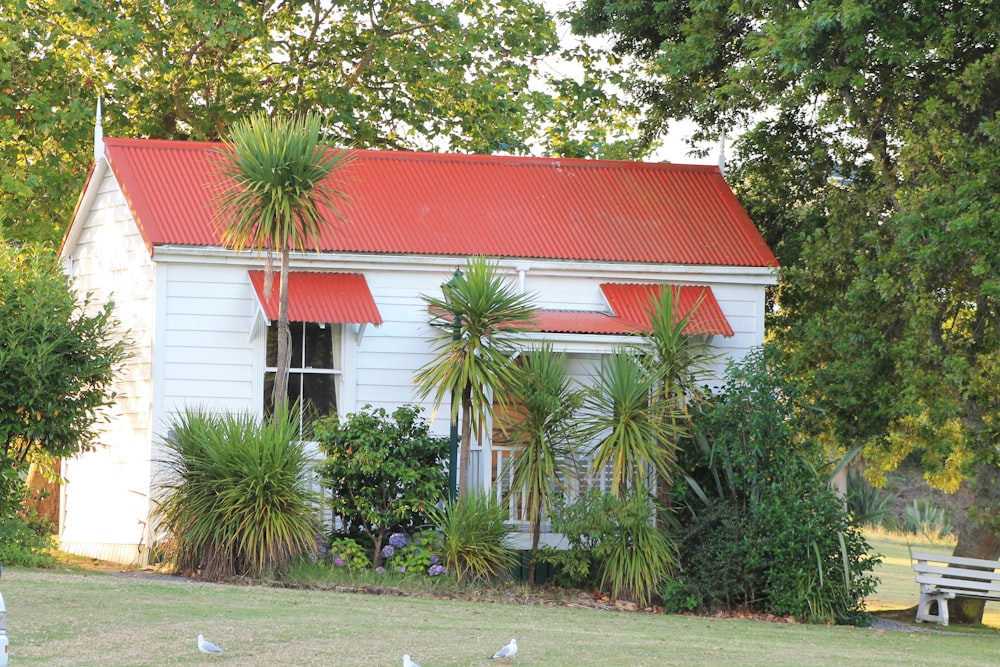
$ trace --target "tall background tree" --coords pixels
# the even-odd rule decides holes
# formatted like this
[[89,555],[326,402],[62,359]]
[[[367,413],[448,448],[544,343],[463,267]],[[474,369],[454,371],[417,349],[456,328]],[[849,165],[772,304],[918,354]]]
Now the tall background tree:
[[[643,64],[628,88],[651,109],[643,128],[655,136],[671,118],[693,117],[707,136],[745,128],[730,180],[786,269],[770,330],[791,354],[827,418],[825,427],[845,447],[861,443],[873,472],[888,470],[909,454],[922,460],[929,480],[949,489],[968,479],[976,503],[959,535],[956,555],[1000,557],[1000,499],[997,494],[1000,406],[994,390],[1000,380],[1000,207],[996,144],[1000,131],[1000,5],[975,2],[938,3],[818,2],[791,5],[585,0],[573,25],[584,33],[610,35],[616,51],[636,57]],[[981,619],[982,603],[963,601],[952,606],[953,618]]]
[[356,0],[257,3],[240,0],[178,2],[126,0],[114,3],[65,3],[52,0],[28,0],[7,5],[0,14],[0,163],[0,222],[9,238],[57,241],[71,214],[91,160],[96,98],[104,97],[105,130],[108,135],[171,139],[220,140],[232,123],[252,109],[268,108],[277,117],[312,111],[324,117],[324,131],[330,144],[350,147],[520,153],[536,152],[565,156],[637,157],[646,149],[630,134],[630,110],[606,92],[623,70],[587,44],[561,47],[553,18],[538,0],[469,1],[373,3]]
[[320,144],[321,118],[310,114],[288,118],[271,118],[261,112],[234,124],[230,137],[218,153],[221,189],[217,197],[216,219],[223,227],[222,244],[238,249],[251,249],[267,254],[264,289],[268,295],[272,289],[273,254],[279,255],[279,309],[277,327],[277,361],[272,403],[277,410],[287,402],[288,380],[291,352],[288,307],[289,258],[292,250],[319,249],[319,236],[330,221],[324,216],[328,212],[340,217],[340,208],[347,196],[338,188],[334,173],[351,163],[350,154],[344,151],[329,150]]

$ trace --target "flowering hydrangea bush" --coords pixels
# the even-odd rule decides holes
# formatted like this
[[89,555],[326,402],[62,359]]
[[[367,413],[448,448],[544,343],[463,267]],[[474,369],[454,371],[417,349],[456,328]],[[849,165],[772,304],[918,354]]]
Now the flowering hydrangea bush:
[[332,562],[335,567],[345,567],[352,571],[360,571],[368,568],[371,564],[365,549],[359,545],[356,540],[349,538],[340,538],[333,541],[330,546],[329,553]]
[[[400,574],[425,574],[429,576],[439,576],[445,572],[445,568],[439,564],[440,557],[436,552],[440,552],[441,540],[440,535],[434,532],[425,532],[416,535],[412,539],[404,533],[395,533],[390,536],[389,542],[381,551],[381,556],[385,559],[386,567]],[[380,567],[376,569],[376,574],[382,574],[387,570]]]

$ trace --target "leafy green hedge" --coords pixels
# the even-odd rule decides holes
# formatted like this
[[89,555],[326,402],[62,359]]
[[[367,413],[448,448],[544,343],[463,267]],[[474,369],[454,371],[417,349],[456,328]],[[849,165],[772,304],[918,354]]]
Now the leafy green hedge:
[[875,590],[877,581],[871,573],[881,560],[872,554],[858,524],[828,483],[832,467],[819,442],[807,436],[809,412],[797,402],[798,388],[783,376],[779,355],[762,348],[750,354],[742,363],[729,366],[725,391],[700,407],[694,421],[695,440],[682,452],[681,464],[688,485],[679,489],[682,527],[680,544],[681,576],[663,591],[667,609],[688,607],[715,608],[750,607],[814,622],[864,623],[863,600]]

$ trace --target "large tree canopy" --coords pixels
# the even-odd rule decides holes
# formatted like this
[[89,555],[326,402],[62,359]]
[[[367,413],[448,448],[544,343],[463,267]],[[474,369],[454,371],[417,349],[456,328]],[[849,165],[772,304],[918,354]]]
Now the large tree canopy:
[[920,456],[930,480],[948,489],[969,478],[978,501],[955,552],[992,558],[1000,555],[1000,503],[994,496],[1000,465],[1000,244],[1000,57],[1000,4],[981,2],[842,2],[835,0],[788,4],[629,0],[585,0],[573,26],[589,34],[610,34],[618,51],[636,56],[644,65],[628,88],[656,110],[646,119],[646,132],[656,135],[670,118],[693,117],[706,135],[736,128],[746,130],[739,142],[739,158],[730,179],[786,269],[770,330],[795,357],[827,419],[827,428],[842,444],[867,443],[866,458],[876,469],[889,469],[907,456]]
[[[206,140],[221,139],[233,120],[263,107],[278,115],[313,112],[325,118],[326,142],[346,147],[448,150],[462,152],[539,152],[569,156],[636,157],[642,149],[629,135],[629,111],[602,91],[608,77],[616,77],[600,54],[582,44],[569,50],[560,47],[554,21],[538,0],[456,0],[377,3],[364,0],[321,2],[178,1],[64,2],[57,0],[23,0],[0,12],[0,160],[6,165],[0,177],[0,222],[9,237],[57,240],[71,213],[92,155],[91,142],[97,97],[104,96],[106,133],[121,136]],[[550,67],[569,59],[575,66]]]

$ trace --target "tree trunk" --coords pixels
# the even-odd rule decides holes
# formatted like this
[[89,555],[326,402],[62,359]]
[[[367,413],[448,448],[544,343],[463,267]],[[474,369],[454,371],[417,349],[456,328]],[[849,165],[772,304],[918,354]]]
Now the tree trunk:
[[536,565],[538,550],[540,539],[540,529],[541,517],[539,516],[534,518],[531,525],[532,535],[532,546],[529,563],[529,568],[527,582],[529,586],[535,586]]
[[[961,527],[953,556],[994,560],[1000,557],[1000,535],[970,515]],[[994,513],[1000,505],[1000,471],[996,465],[982,464],[978,467],[973,484],[974,498],[974,506],[981,512]],[[985,601],[968,598],[957,598],[949,601],[949,615],[952,622],[966,624],[982,624]]]
[[290,332],[288,318],[288,306],[289,250],[285,247],[281,252],[280,268],[279,307],[277,337],[277,354],[275,378],[272,396],[273,405],[276,413],[285,407],[287,401],[289,368],[291,359]]
[[462,393],[462,429],[459,460],[458,498],[463,499],[467,497],[469,490],[469,470],[471,463],[471,433],[472,429],[471,418],[472,408],[471,387],[466,386]]
[[28,490],[28,497],[25,504],[34,507],[36,514],[49,520],[54,531],[58,531],[59,525],[60,493],[60,482],[50,480],[46,477],[38,463],[32,462],[29,467],[26,483]]

